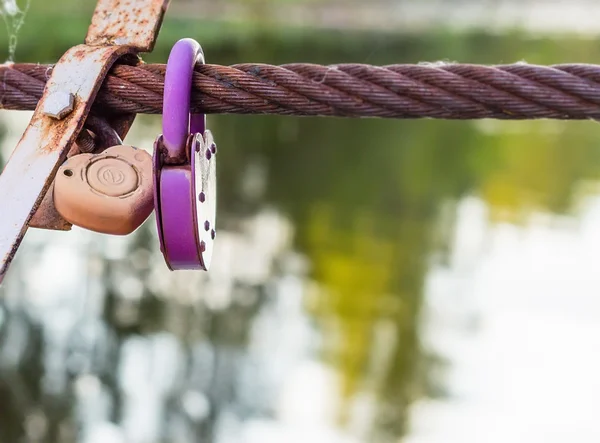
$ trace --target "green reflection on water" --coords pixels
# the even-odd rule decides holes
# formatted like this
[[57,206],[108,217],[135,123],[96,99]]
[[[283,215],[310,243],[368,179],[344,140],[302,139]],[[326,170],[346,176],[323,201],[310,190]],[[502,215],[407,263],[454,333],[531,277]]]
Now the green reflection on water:
[[[220,219],[249,212],[265,204],[275,205],[290,217],[296,228],[296,247],[310,258],[313,277],[322,285],[317,295],[306,300],[306,308],[322,329],[324,340],[323,357],[340,371],[343,383],[342,392],[348,400],[364,389],[379,398],[371,435],[374,441],[396,438],[406,432],[407,410],[413,400],[428,393],[427,356],[419,341],[419,317],[423,296],[423,284],[433,253],[449,249],[449,228],[439,228],[453,222],[447,210],[464,195],[477,194],[489,204],[495,220],[524,221],[532,209],[562,213],[572,211],[584,182],[597,179],[600,172],[600,152],[596,143],[596,124],[588,122],[466,122],[355,120],[259,116],[212,116],[209,121],[220,148],[219,194]],[[319,63],[362,62],[381,64],[443,59],[477,63],[506,63],[523,59],[533,63],[590,62],[600,59],[600,49],[595,43],[568,39],[560,41],[534,40],[517,34],[494,38],[483,34],[404,36],[370,34],[294,32],[276,33],[269,31],[246,33],[167,21],[156,50],[147,60],[164,62],[171,42],[184,36],[200,39],[210,62],[224,64],[248,61],[279,63],[302,61]],[[16,61],[53,61],[85,33],[86,20],[72,20],[51,38],[38,38],[43,18],[32,13],[19,38]],[[250,198],[242,185],[248,164],[262,164],[267,188],[262,196]],[[348,407],[339,412],[341,424],[351,418]],[[384,350],[373,356],[375,340],[382,341]],[[141,123],[156,123],[156,118],[140,118]]]

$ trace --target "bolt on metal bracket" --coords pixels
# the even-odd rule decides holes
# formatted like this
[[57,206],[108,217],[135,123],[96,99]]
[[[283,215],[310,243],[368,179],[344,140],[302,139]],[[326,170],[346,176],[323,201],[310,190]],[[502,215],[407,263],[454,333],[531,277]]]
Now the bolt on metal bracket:
[[58,120],[61,120],[73,111],[75,94],[65,91],[61,91],[59,90],[47,96],[44,105],[43,113],[48,116]]

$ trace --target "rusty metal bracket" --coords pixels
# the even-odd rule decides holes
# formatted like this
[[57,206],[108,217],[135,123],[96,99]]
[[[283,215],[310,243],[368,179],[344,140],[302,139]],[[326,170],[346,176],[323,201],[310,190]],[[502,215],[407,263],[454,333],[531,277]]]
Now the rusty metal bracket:
[[[124,55],[150,51],[154,46],[158,31],[170,0],[99,0],[86,39],[86,45],[79,45],[68,50],[54,67],[41,99],[28,126],[0,176],[0,279],[1,283],[36,211],[40,205],[53,181],[57,170],[66,157],[83,127],[97,93],[108,71],[115,61]],[[133,119],[129,118],[128,124],[120,125],[125,133]]]

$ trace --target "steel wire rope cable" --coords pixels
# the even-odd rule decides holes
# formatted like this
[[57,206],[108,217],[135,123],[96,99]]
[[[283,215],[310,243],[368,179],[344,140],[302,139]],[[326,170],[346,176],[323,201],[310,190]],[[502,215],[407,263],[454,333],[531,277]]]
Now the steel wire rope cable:
[[[465,64],[432,64],[375,66],[358,64],[343,64],[328,66],[296,63],[278,66],[262,64],[212,65],[197,65],[193,76],[192,111],[205,113],[260,114],[400,118],[473,119],[490,118],[508,120],[541,119],[582,120],[600,118],[600,66],[581,64],[542,66],[523,64],[492,66]],[[137,66],[121,65],[114,66],[101,88],[94,106],[106,113],[134,113],[159,114],[162,110],[162,96],[166,64],[149,64]],[[41,96],[52,65],[34,64],[5,64],[0,67],[0,108],[16,110],[33,110]]]

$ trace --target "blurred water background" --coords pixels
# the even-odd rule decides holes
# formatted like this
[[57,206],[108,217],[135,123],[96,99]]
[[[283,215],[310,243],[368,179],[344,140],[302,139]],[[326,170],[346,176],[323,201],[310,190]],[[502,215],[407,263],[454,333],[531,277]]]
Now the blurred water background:
[[[211,272],[168,272],[159,253],[153,217],[131,237],[108,237],[76,229],[68,233],[30,230],[0,293],[0,442],[165,443],[375,442],[462,443],[600,441],[599,407],[600,281],[600,169],[599,126],[594,122],[397,121],[253,116],[209,116],[209,124],[219,145],[218,234]],[[144,59],[164,63],[173,42],[186,36],[200,40],[209,63],[287,62],[391,64],[441,60],[474,63],[597,63],[600,59],[598,5],[584,1],[411,1],[259,0],[217,1],[173,0],[154,53]],[[32,1],[15,41],[12,20],[0,37],[0,57],[9,58],[11,42],[16,45],[14,61],[50,63],[83,39],[95,1]],[[19,140],[31,112],[0,112],[2,150],[5,160]],[[139,116],[126,142],[149,149],[161,126],[159,116]]]

